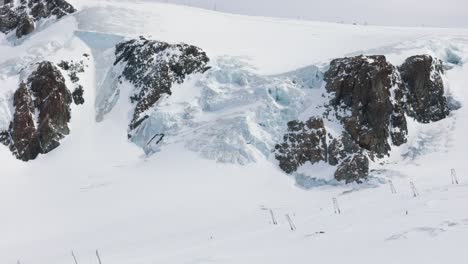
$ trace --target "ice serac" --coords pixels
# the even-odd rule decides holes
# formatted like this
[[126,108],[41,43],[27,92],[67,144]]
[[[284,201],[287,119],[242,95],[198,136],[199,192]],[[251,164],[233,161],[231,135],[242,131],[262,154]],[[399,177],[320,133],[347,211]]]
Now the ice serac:
[[441,120],[448,116],[450,112],[448,106],[447,99],[444,94],[444,85],[442,77],[444,71],[443,62],[428,55],[418,55],[408,58],[399,68],[401,75],[406,87],[406,95],[408,102],[408,115],[414,118],[419,122],[423,123],[427,123]]
[[68,125],[71,118],[70,104],[72,103],[72,96],[65,84],[65,80],[58,68],[50,62],[46,61],[34,65],[32,72],[27,79],[22,82],[14,95],[13,104],[15,110],[13,118],[8,130],[1,133],[0,140],[9,147],[13,154],[19,159],[26,161],[33,160],[40,154],[48,153],[60,145],[60,140],[70,133]]
[[275,145],[275,156],[279,163],[280,168],[289,173],[296,171],[301,166],[308,162],[312,164],[322,161],[327,162],[327,138],[323,120],[322,118],[313,117],[304,123],[300,121],[292,121],[288,123],[288,132],[284,136],[283,143]]
[[394,145],[400,145],[406,142],[407,126],[404,114],[404,108],[402,104],[403,88],[398,72],[395,67],[388,63],[384,56],[358,56],[349,58],[335,59],[330,64],[330,69],[325,73],[326,89],[331,95],[330,105],[334,110],[336,116],[342,123],[345,129],[358,145],[379,157],[383,157],[389,153],[390,149],[388,139],[391,135]]
[[191,45],[183,44],[173,44],[147,39],[141,36],[139,39],[135,39],[120,43],[115,48],[116,60],[113,66],[123,69],[118,79],[124,79],[133,84],[135,89],[131,93],[130,99],[134,107],[133,117],[129,125],[129,139],[134,135],[149,116],[147,112],[165,95],[172,95],[171,87],[175,84],[182,84],[188,75],[196,73],[203,73],[209,69],[207,66],[209,59],[205,52],[199,48]]
[[76,12],[76,9],[70,4],[64,0],[20,0],[16,1],[5,1],[5,4],[0,9],[0,32],[7,33],[16,30],[16,36],[19,38],[29,34],[34,31],[36,27],[36,23],[44,19],[49,19],[53,17],[59,19],[68,14]]

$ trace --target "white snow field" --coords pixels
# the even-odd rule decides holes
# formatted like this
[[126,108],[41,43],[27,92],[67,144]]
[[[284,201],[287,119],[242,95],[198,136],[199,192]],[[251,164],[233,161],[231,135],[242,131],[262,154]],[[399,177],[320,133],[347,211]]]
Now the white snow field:
[[[465,106],[468,99],[468,48],[468,29],[400,28],[346,25],[233,15],[149,1],[101,0],[69,0],[79,11],[37,31],[22,41],[14,43],[4,35],[0,35],[0,130],[7,128],[12,115],[10,99],[18,84],[20,68],[41,60],[81,60],[83,52],[91,54],[85,74],[80,75],[85,91],[85,105],[72,107],[71,134],[63,140],[61,146],[48,154],[26,163],[16,160],[6,147],[0,146],[0,263],[55,264],[73,263],[72,250],[80,264],[98,263],[95,254],[98,249],[103,264],[214,263],[227,264],[340,263],[379,264],[432,263],[468,263],[468,110]],[[361,54],[385,54],[397,66],[408,56],[427,53],[438,57],[452,66],[446,75],[446,93],[463,106],[442,121],[425,125],[409,123],[409,143],[392,150],[392,157],[373,164],[373,179],[364,185],[329,182],[329,169],[321,164],[303,169],[305,178],[318,179],[298,185],[301,180],[285,174],[272,161],[269,151],[285,128],[286,122],[294,118],[306,118],[322,100],[320,72],[332,58]],[[199,46],[207,52],[214,69],[205,76],[194,76],[182,85],[174,87],[174,95],[162,103],[154,115],[154,124],[172,136],[160,149],[144,149],[127,140],[129,107],[124,90],[113,108],[101,116],[101,107],[108,97],[107,69],[113,61],[113,46],[121,40],[141,35],[172,43],[183,42]],[[269,107],[263,92],[274,88],[284,103]],[[337,199],[342,214],[334,213],[332,198]],[[451,169],[456,169],[459,184],[452,184]],[[419,195],[414,198],[409,182],[414,183]],[[304,89],[291,85],[291,80],[300,81]],[[252,124],[260,121],[268,124],[262,129]],[[291,231],[286,215],[293,221],[296,229]],[[188,108],[193,117],[184,120]],[[397,193],[391,193],[390,179]],[[272,224],[271,211],[278,224]]]

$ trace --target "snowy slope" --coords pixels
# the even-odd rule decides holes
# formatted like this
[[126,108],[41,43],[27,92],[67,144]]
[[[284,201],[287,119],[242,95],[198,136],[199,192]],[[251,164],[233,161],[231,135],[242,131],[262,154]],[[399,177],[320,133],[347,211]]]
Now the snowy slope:
[[[16,88],[19,69],[38,60],[79,60],[84,52],[92,54],[86,73],[81,77],[85,90],[85,105],[72,107],[71,133],[56,150],[29,163],[18,162],[5,147],[0,147],[1,172],[0,177],[0,260],[4,263],[69,263],[73,261],[70,251],[74,251],[80,263],[95,263],[95,250],[99,249],[104,263],[308,263],[315,261],[326,263],[465,263],[468,259],[464,246],[468,241],[468,214],[465,209],[468,198],[468,172],[466,142],[468,110],[462,107],[443,121],[426,125],[411,124],[409,144],[393,150],[392,158],[381,164],[374,164],[375,174],[383,179],[364,185],[326,185],[305,191],[268,160],[268,148],[281,132],[273,129],[265,135],[252,134],[244,137],[261,138],[257,145],[245,147],[233,139],[241,151],[248,151],[242,164],[218,163],[206,158],[199,146],[213,146],[202,141],[226,143],[224,135],[236,136],[249,117],[279,123],[308,114],[320,100],[320,91],[299,89],[286,85],[292,78],[320,87],[313,79],[299,77],[323,67],[332,58],[355,54],[384,54],[397,66],[409,55],[429,53],[451,63],[455,52],[463,63],[468,60],[468,29],[428,29],[367,27],[231,15],[149,1],[93,1],[71,0],[79,12],[35,33],[14,47],[7,39],[1,39],[0,52],[0,128],[5,128],[11,118],[11,107],[7,100]],[[209,77],[196,76],[181,86],[160,110],[172,121],[178,124],[187,104],[194,103],[195,115],[193,123],[199,134],[174,128],[173,142],[154,155],[146,156],[141,148],[126,139],[129,109],[129,103],[122,99],[100,122],[96,122],[95,100],[100,101],[107,68],[112,62],[112,46],[123,39],[144,34],[168,42],[184,42],[202,47],[212,59],[214,68]],[[463,106],[467,98],[468,67],[461,63],[446,74],[449,91]],[[266,97],[260,91],[279,86],[294,100],[287,108],[290,112],[282,116],[264,109]],[[220,89],[218,96],[206,97],[203,105],[197,99],[202,93]],[[461,184],[451,186],[450,171],[456,169]],[[338,198],[342,215],[333,214],[332,197]],[[291,233],[284,214],[289,214],[298,229]],[[413,198],[409,181],[414,182],[421,196]],[[384,179],[392,179],[397,192],[393,195]],[[274,212],[279,225],[271,224],[269,208]],[[232,134],[217,131],[221,127]],[[305,74],[297,69],[306,66]]]

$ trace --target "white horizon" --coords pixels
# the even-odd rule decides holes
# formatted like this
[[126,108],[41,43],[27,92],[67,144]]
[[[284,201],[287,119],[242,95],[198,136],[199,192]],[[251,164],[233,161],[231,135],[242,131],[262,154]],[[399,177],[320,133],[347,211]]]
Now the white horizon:
[[216,11],[247,15],[279,17],[331,22],[353,23],[386,26],[403,26],[418,27],[422,26],[433,27],[447,27],[468,28],[468,16],[466,12],[468,9],[468,1],[460,0],[447,0],[442,2],[437,0],[395,0],[391,1],[377,0],[357,0],[353,1],[345,0],[329,0],[327,1],[315,0],[205,0],[153,0],[156,1],[193,6],[212,10],[216,7]]

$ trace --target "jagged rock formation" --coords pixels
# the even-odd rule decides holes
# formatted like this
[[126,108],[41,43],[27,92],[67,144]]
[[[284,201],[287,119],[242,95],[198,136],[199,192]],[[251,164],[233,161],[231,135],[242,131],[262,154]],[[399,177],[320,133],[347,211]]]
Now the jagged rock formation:
[[183,83],[187,76],[194,73],[202,73],[209,69],[207,66],[209,59],[204,51],[197,47],[185,44],[170,44],[139,37],[141,38],[131,40],[118,44],[115,51],[116,57],[115,66],[119,65],[123,69],[119,78],[127,80],[136,87],[130,99],[135,106],[134,114],[129,126],[129,138],[132,138],[132,131],[138,128],[148,117],[145,112],[156,104],[163,95],[172,95],[171,88],[174,83]]
[[350,156],[345,159],[337,168],[334,175],[335,179],[339,181],[345,181],[346,183],[350,183],[354,182],[361,183],[364,178],[368,176],[369,170],[369,160],[363,153],[359,153]]
[[[68,61],[64,61],[62,60],[57,66],[61,68],[62,70],[67,71],[69,77],[75,88],[74,89],[72,94],[73,102],[77,105],[81,105],[85,103],[84,96],[83,98],[84,92],[83,86],[79,83],[80,81],[79,75],[85,72],[85,69],[87,66],[83,60],[76,62],[72,61],[74,60]],[[90,59],[88,55],[83,54],[83,55],[86,59]]]
[[16,30],[16,34],[17,38],[20,38],[27,35],[31,33],[35,30],[35,24],[31,16],[23,16],[20,20],[20,21]]
[[349,156],[353,154],[358,153],[361,151],[360,147],[358,146],[347,132],[343,132],[340,138],[336,138],[332,139],[327,149],[328,153],[328,160],[329,164],[334,166],[339,165],[343,161]]
[[[337,118],[343,123],[345,129],[359,146],[370,151],[380,157],[388,154],[390,147],[388,139],[391,133],[395,146],[406,142],[407,127],[403,108],[400,104],[403,95],[402,86],[396,68],[386,61],[385,56],[357,56],[359,57],[346,58],[333,60],[330,64],[330,68],[325,74],[326,90],[333,95],[329,105],[335,110]],[[392,93],[396,98],[392,99]]]
[[77,105],[81,105],[85,103],[85,101],[83,97],[84,93],[84,90],[82,86],[80,85],[72,92],[73,102]]
[[277,145],[275,149],[275,156],[279,163],[281,169],[288,173],[294,172],[308,161],[315,163],[321,161],[326,161],[333,166],[337,166],[334,176],[336,180],[349,182],[360,182],[369,175],[369,159],[381,158],[389,154],[392,145],[399,146],[406,143],[408,131],[405,113],[423,123],[440,120],[446,117],[449,113],[442,80],[443,68],[442,62],[427,55],[409,57],[398,69],[386,61],[385,56],[360,56],[333,60],[324,76],[326,83],[325,87],[330,97],[330,101],[324,114],[324,118],[334,117],[341,122],[344,131],[339,138],[334,138],[328,134],[321,118],[314,117],[310,120],[320,120],[319,132],[304,129],[305,125],[298,121],[290,122],[283,143]]
[[35,23],[43,19],[50,18],[54,16],[59,19],[68,14],[76,12],[74,7],[64,0],[19,0],[18,2],[12,1],[5,1],[5,4],[0,9],[0,32],[8,33],[16,29],[16,36],[19,38],[29,34],[35,30]]
[[2,132],[0,138],[3,143],[6,144],[17,158],[26,161],[33,160],[40,154],[48,153],[60,145],[59,141],[69,134],[70,131],[68,125],[71,117],[70,106],[72,99],[71,94],[65,84],[65,80],[57,67],[50,62],[45,61],[37,64],[31,74],[25,81],[21,83],[19,89],[15,92],[13,103],[15,111],[13,119],[9,126],[9,130]]
[[450,112],[444,92],[444,84],[441,76],[444,72],[443,62],[428,55],[419,55],[417,56],[413,56],[407,59],[404,64],[399,67],[402,78],[406,86],[406,95],[408,102],[408,115],[414,118],[419,122],[423,123],[427,123],[441,120],[448,116]]
[[80,81],[78,74],[83,73],[85,72],[85,68],[86,66],[83,60],[79,61],[80,62],[75,62],[73,60],[69,61],[62,61],[57,65],[63,70],[67,71],[71,81],[74,83],[76,83]]
[[284,136],[283,143],[276,145],[275,150],[276,148],[275,156],[279,163],[280,168],[289,173],[296,171],[299,167],[309,161],[313,164],[322,161],[327,162],[327,149],[326,130],[322,119],[313,117],[306,122],[292,121],[288,123],[288,132]]

